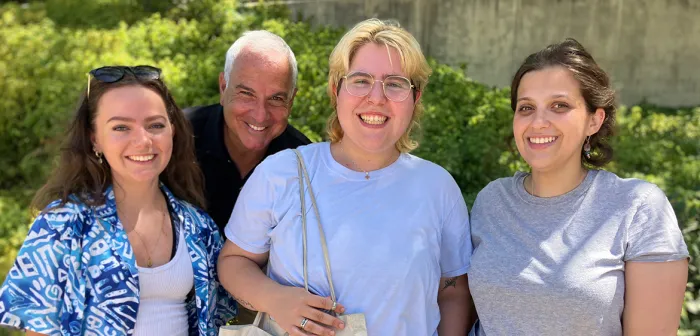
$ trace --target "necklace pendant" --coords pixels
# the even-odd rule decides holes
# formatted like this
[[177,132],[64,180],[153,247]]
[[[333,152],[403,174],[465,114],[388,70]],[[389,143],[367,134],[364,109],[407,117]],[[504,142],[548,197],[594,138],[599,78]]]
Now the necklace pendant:
[[368,180],[370,179],[369,173],[367,172],[365,172],[366,176],[365,174],[365,179]]
[[150,256],[147,262],[147,267],[150,268],[151,268],[153,264],[151,258],[150,260]]

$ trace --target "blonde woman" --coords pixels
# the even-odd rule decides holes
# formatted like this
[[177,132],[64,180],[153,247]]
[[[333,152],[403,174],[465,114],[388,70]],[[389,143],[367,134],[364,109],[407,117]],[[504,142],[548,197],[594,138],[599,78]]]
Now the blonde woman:
[[[418,144],[410,137],[422,111],[420,99],[431,71],[416,40],[407,31],[393,24],[374,19],[359,23],[343,37],[330,56],[329,93],[335,111],[329,121],[329,141],[300,147],[317,201],[330,255],[330,263],[338,302],[331,302],[315,215],[307,203],[309,239],[309,287],[313,295],[303,289],[301,216],[296,155],[289,149],[265,159],[254,172],[241,192],[225,231],[227,239],[218,264],[223,286],[248,308],[268,313],[291,335],[332,335],[334,330],[343,328],[341,321],[321,310],[365,314],[369,335],[461,335],[465,335],[473,315],[466,274],[470,264],[471,251],[468,212],[459,188],[447,171],[437,165],[409,154]],[[265,263],[269,268],[271,280],[260,270]]]

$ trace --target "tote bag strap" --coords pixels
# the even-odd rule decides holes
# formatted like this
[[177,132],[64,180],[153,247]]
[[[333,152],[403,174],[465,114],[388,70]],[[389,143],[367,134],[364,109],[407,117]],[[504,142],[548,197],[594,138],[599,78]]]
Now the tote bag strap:
[[306,290],[309,291],[308,282],[308,266],[307,235],[306,224],[307,222],[305,202],[304,184],[308,189],[313,209],[316,216],[324,259],[326,272],[332,301],[336,303],[336,296],[333,283],[327,244],[324,231],[320,220],[320,216],[308,173],[306,169],[302,155],[297,149],[293,149],[293,150],[297,157],[299,181],[300,185],[299,189],[300,193],[302,224],[303,235],[302,233],[303,255],[303,267],[304,285]]

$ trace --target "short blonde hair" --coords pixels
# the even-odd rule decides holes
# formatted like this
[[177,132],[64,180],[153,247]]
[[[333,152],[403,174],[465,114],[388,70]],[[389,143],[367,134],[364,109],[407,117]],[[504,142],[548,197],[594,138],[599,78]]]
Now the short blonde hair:
[[[329,139],[332,143],[339,142],[342,138],[344,133],[339,121],[337,111],[337,94],[340,88],[340,82],[343,76],[347,74],[352,61],[359,48],[369,43],[382,44],[397,50],[400,56],[402,69],[408,76],[417,91],[423,91],[427,84],[432,70],[429,66],[418,42],[411,34],[394,22],[375,19],[368,19],[357,24],[343,36],[330,55],[329,62],[328,94],[334,109],[327,123],[327,132]],[[419,127],[419,121],[423,111],[422,102],[418,101],[414,107],[411,122],[406,131],[396,143],[396,149],[403,153],[408,152],[418,147],[418,142],[411,137],[414,130]]]

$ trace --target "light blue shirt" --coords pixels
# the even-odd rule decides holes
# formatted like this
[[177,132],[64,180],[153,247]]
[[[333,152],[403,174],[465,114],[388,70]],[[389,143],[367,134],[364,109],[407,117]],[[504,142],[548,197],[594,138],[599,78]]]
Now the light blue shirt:
[[[453,277],[465,274],[470,266],[471,245],[468,212],[459,187],[447,171],[437,165],[409,154],[403,154],[390,166],[370,173],[370,180],[365,179],[365,173],[352,171],[336,162],[331,155],[329,143],[319,143],[299,147],[306,164],[318,205],[328,245],[334,285],[339,303],[344,304],[347,313],[365,313],[369,335],[435,335],[440,319],[437,297],[441,277]],[[284,285],[303,287],[302,230],[296,155],[289,149],[267,158],[257,167],[243,188],[225,230],[226,237],[244,250],[258,254],[270,251],[269,264],[272,279]],[[330,296],[316,218],[307,191],[306,204],[308,237],[310,290],[317,295]]]

